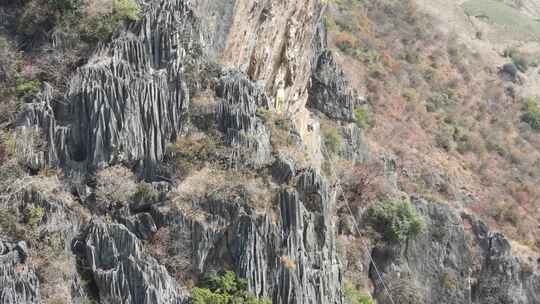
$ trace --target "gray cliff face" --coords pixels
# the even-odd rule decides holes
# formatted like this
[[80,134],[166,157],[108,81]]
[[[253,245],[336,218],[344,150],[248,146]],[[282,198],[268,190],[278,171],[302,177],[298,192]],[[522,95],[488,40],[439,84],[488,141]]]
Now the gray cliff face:
[[40,298],[39,281],[31,265],[28,260],[29,254],[26,243],[22,242],[13,243],[5,241],[0,241],[0,303],[11,304],[21,304],[40,303]]
[[188,256],[196,272],[201,274],[224,267],[222,263],[230,263],[230,267],[243,277],[247,278],[250,289],[257,295],[271,298],[274,303],[342,303],[340,262],[335,249],[335,235],[331,216],[334,203],[324,178],[314,170],[308,170],[293,176],[297,183],[295,189],[278,189],[275,209],[260,213],[251,206],[250,198],[232,195],[225,190],[215,192],[209,197],[197,198],[179,210],[171,209],[169,204],[157,204],[153,211],[159,226],[168,227],[178,234],[188,235],[189,246],[182,248],[178,241],[186,242],[184,238],[171,239],[170,249],[176,248],[176,256]]
[[351,89],[341,70],[334,61],[332,52],[325,50],[318,57],[311,80],[309,97],[307,106],[320,111],[332,119],[347,121],[354,121],[354,108],[362,102]]
[[[65,172],[65,184],[58,186],[58,179],[36,177],[32,181],[48,187],[34,189],[30,184],[14,198],[20,218],[31,205],[44,209],[38,225],[38,240],[45,242],[53,234],[61,235],[62,245],[54,254],[67,257],[68,271],[57,281],[39,278],[32,269],[32,250],[20,242],[0,241],[0,303],[40,303],[47,285],[70,286],[66,303],[82,303],[91,299],[99,303],[167,304],[187,302],[192,283],[211,273],[230,269],[247,280],[250,291],[259,297],[269,297],[274,304],[349,304],[344,291],[348,271],[371,283],[378,303],[390,303],[384,292],[383,283],[365,254],[371,252],[396,303],[497,303],[540,304],[540,272],[537,261],[524,261],[513,256],[509,242],[501,234],[491,233],[483,223],[467,214],[459,215],[450,207],[414,199],[414,205],[427,224],[419,238],[400,245],[369,241],[362,258],[344,256],[337,246],[340,233],[336,227],[337,210],[343,206],[334,180],[321,173],[320,164],[309,164],[308,158],[320,154],[319,113],[337,122],[343,139],[336,156],[358,164],[372,157],[361,129],[354,124],[354,108],[364,103],[351,88],[327,47],[321,19],[323,4],[315,0],[260,1],[242,0],[163,0],[142,2],[145,14],[140,21],[125,24],[108,43],[101,44],[87,63],[72,74],[61,104],[54,100],[55,87],[45,84],[33,102],[26,104],[18,123],[17,161],[32,173],[51,166]],[[219,138],[226,156],[196,172],[203,176],[194,182],[164,180],[160,170],[164,158],[171,156],[166,146],[185,136],[205,132]],[[121,164],[134,170],[139,178],[149,181],[149,187],[125,195],[122,200],[106,202],[107,216],[77,212],[96,210],[96,177],[101,169]],[[267,114],[291,117],[292,130],[304,160],[296,159],[291,147],[276,149],[272,141],[275,131],[263,117]],[[209,112],[197,117],[192,108],[203,94]],[[348,231],[349,249],[355,250],[357,238]],[[260,188],[250,189],[252,180],[263,180]],[[217,171],[226,172],[220,181]],[[179,150],[193,149],[187,144]],[[355,264],[358,269],[346,269]]]
[[[538,303],[538,289],[540,270],[536,261],[524,261],[513,256],[510,244],[501,234],[490,232],[486,225],[469,215],[458,215],[447,206],[429,203],[425,201],[416,199],[414,202],[417,209],[425,219],[427,229],[419,238],[404,245],[398,246],[393,245],[376,247],[372,253],[380,269],[384,280],[394,299],[407,299],[408,303],[418,302],[427,303],[477,303],[481,304],[508,303]],[[375,284],[380,303],[391,303],[376,272],[371,267],[370,274]]]
[[233,156],[236,162],[247,163],[255,167],[259,167],[269,163],[271,159],[270,132],[263,122],[257,115],[260,109],[268,111],[273,107],[272,103],[261,88],[259,88],[248,79],[242,73],[231,73],[224,76],[220,79],[216,89],[216,95],[221,98],[218,109],[218,118],[220,127],[225,135],[225,140],[228,145],[235,147],[236,155]]
[[72,118],[72,140],[76,149],[74,157],[79,161],[86,161],[94,167],[122,161],[132,162],[137,161],[142,162],[146,175],[150,175],[157,162],[162,158],[167,144],[175,139],[182,127],[184,114],[189,105],[189,94],[186,87],[184,72],[185,66],[189,61],[189,56],[195,56],[200,40],[198,25],[191,9],[182,1],[166,1],[159,5],[151,6],[142,21],[130,26],[109,44],[98,50],[87,65],[80,69],[72,79],[67,97]]
[[163,266],[158,264],[156,260],[145,254],[140,240],[124,226],[119,224],[108,224],[96,222],[91,224],[85,238],[85,248],[86,260],[99,290],[99,298],[104,303],[180,303],[182,299],[176,290],[174,282]]
[[483,304],[498,303],[538,303],[540,299],[538,292],[540,289],[540,270],[538,264],[539,260],[528,260],[518,259],[512,255],[512,249],[510,243],[502,234],[490,232],[487,226],[474,218],[470,218],[472,225],[472,232],[477,242],[477,246],[476,250],[480,252],[480,270],[477,266],[473,273],[474,283],[472,286],[472,294],[473,300]]
[[135,24],[131,24],[119,32],[112,42],[101,46],[89,60],[88,64],[80,68],[71,78],[65,100],[65,108],[58,112],[64,114],[55,117],[51,107],[50,88],[46,88],[35,104],[30,105],[25,116],[27,126],[38,125],[45,131],[49,146],[49,156],[45,159],[50,164],[69,165],[73,162],[83,163],[92,169],[120,162],[137,163],[146,176],[151,176],[164,153],[167,144],[178,136],[185,122],[184,117],[189,105],[189,94],[184,73],[187,65],[192,64],[201,51],[202,36],[199,31],[200,26],[191,8],[183,1],[164,1],[149,7],[143,19]]

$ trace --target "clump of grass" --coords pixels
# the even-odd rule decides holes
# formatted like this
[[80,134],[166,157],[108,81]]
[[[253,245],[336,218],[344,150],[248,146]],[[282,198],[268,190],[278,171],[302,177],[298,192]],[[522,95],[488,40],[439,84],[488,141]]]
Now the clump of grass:
[[328,126],[323,130],[323,139],[324,145],[329,153],[333,154],[337,154],[338,153],[342,143],[342,139],[341,135],[336,127]]
[[537,131],[540,131],[540,105],[537,100],[533,97],[529,97],[524,99],[524,104],[523,113],[521,117],[521,120],[530,125],[531,128]]
[[290,147],[293,143],[293,139],[292,135],[293,125],[292,121],[284,115],[277,113],[273,113],[272,111],[263,109],[257,109],[257,115],[270,130],[271,134],[271,144],[274,150],[276,150],[282,147]]
[[180,171],[181,175],[185,175],[211,158],[214,154],[217,148],[217,141],[213,136],[206,135],[196,136],[190,136],[178,137],[175,143],[167,146],[168,154],[172,155],[175,161],[175,168]]

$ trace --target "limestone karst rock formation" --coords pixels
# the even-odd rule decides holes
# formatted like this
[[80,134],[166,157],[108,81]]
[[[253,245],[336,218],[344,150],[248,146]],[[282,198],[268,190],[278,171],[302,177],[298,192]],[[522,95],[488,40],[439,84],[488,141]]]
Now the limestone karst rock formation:
[[[415,206],[427,223],[426,233],[402,246],[382,243],[365,248],[364,256],[351,260],[340,246],[337,209],[344,207],[335,181],[325,171],[319,115],[338,121],[343,138],[336,154],[346,160],[363,161],[371,157],[361,131],[354,123],[354,108],[364,102],[351,88],[326,45],[326,35],[322,22],[323,0],[297,0],[158,0],[141,2],[144,13],[139,21],[128,22],[116,31],[110,41],[101,43],[86,63],[69,76],[67,91],[58,101],[53,87],[46,83],[32,103],[27,103],[18,123],[17,159],[32,172],[55,167],[70,182],[47,195],[29,189],[20,197],[22,211],[31,202],[44,209],[41,234],[61,233],[65,252],[73,252],[77,259],[70,265],[78,273],[68,280],[75,287],[69,303],[91,300],[101,303],[159,304],[187,303],[191,280],[229,268],[247,280],[249,291],[260,297],[268,297],[276,304],[349,304],[344,292],[346,266],[356,263],[364,265],[361,275],[372,282],[374,295],[385,304],[383,286],[365,255],[372,253],[394,295],[402,299],[412,294],[422,303],[500,303],[539,304],[539,271],[537,265],[525,270],[511,252],[509,242],[499,234],[490,233],[482,222],[462,216],[450,208],[415,200]],[[169,156],[168,146],[184,135],[218,136],[227,159],[225,178],[216,173],[224,158],[215,157],[200,179],[190,184],[172,180],[161,171],[162,161]],[[34,254],[21,243],[2,240],[0,244],[0,303],[40,303],[40,282],[27,256]],[[96,171],[115,165],[127,166],[149,185],[136,190],[142,201],[132,198],[105,202],[105,207],[96,212]],[[294,144],[279,150],[272,145],[273,128],[265,122],[264,114],[281,115],[292,122],[287,134]],[[191,111],[196,98],[204,96],[210,112],[202,118],[212,130],[199,129]],[[72,205],[55,198],[59,193],[72,195],[76,201]],[[76,215],[79,208],[92,211],[87,220]],[[250,181],[261,177],[264,186],[253,190]],[[291,156],[293,150],[304,158],[303,162]],[[472,230],[463,229],[465,222],[471,222]],[[215,178],[222,184],[210,184]]]

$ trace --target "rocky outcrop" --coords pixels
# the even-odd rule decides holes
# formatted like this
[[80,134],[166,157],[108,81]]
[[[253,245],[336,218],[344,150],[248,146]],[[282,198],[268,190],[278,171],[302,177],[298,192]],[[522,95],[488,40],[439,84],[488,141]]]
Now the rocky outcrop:
[[72,76],[64,102],[54,112],[51,106],[50,94],[47,87],[35,103],[29,106],[24,117],[26,127],[40,126],[49,144],[47,164],[69,165],[71,161],[85,163],[90,168],[100,167],[119,162],[126,162],[138,164],[145,176],[151,176],[162,157],[167,144],[175,139],[184,125],[184,116],[189,106],[189,94],[186,83],[186,65],[192,69],[201,53],[202,42],[198,22],[188,2],[180,0],[169,0],[150,5],[141,21],[127,26],[124,30],[120,31],[112,42],[101,46],[83,67]]
[[520,304],[539,303],[540,299],[538,292],[540,289],[540,261],[536,259],[526,260],[514,256],[509,242],[502,234],[494,232],[490,232],[487,226],[480,221],[469,216],[465,216],[464,219],[472,224],[472,233],[476,242],[475,250],[478,254],[479,262],[473,270],[472,298],[475,303],[483,304],[502,303]]
[[311,59],[317,51],[313,49],[313,41],[317,32],[317,27],[321,19],[323,4],[317,0],[293,0],[284,2],[268,0],[259,1],[237,0],[235,13],[230,27],[226,46],[223,52],[223,60],[228,64],[246,73],[251,80],[262,83],[268,95],[276,98],[278,108],[288,108],[293,112],[305,106],[306,98],[305,89],[309,80],[311,72]]
[[[189,189],[170,190],[176,181],[166,184],[159,196],[147,201],[106,204],[114,219],[116,223],[95,220],[83,226],[70,205],[58,199],[57,188],[48,195],[31,190],[22,192],[22,209],[31,204],[44,208],[44,217],[39,224],[40,234],[60,233],[67,248],[74,238],[76,248],[91,273],[101,303],[181,303],[188,297],[186,277],[196,280],[211,272],[231,269],[247,280],[250,291],[261,297],[270,297],[274,304],[344,304],[342,257],[337,255],[335,226],[336,200],[334,191],[317,169],[307,169],[287,156],[271,149],[271,127],[265,125],[264,114],[283,114],[294,123],[295,148],[316,167],[323,162],[318,112],[340,122],[343,141],[338,153],[341,158],[364,163],[370,156],[363,132],[354,124],[356,107],[364,102],[352,90],[330,51],[326,50],[326,35],[321,22],[323,2],[318,0],[224,0],[160,0],[142,2],[145,12],[140,21],[127,23],[117,31],[110,42],[100,45],[86,64],[71,77],[65,96],[58,101],[53,87],[45,84],[33,103],[27,104],[19,122],[17,152],[19,162],[33,174],[50,165],[79,172],[76,188],[83,207],[93,211],[95,191],[78,189],[94,188],[95,180],[85,176],[100,168],[123,162],[148,180],[156,177],[167,145],[193,127],[188,118],[192,96],[202,89],[212,103],[211,115],[200,116],[199,120],[212,119],[207,128],[217,125],[227,147],[229,166],[215,165],[221,169],[257,170],[274,178],[265,180],[264,198],[250,196],[244,185],[222,187],[218,185],[195,197],[183,196]],[[529,268],[511,254],[510,245],[501,235],[491,233],[480,221],[470,218],[472,230],[465,229],[464,220],[448,207],[415,200],[415,205],[427,224],[427,229],[418,239],[402,244],[387,244],[373,249],[373,255],[394,298],[423,303],[538,303],[539,273],[537,264]],[[27,252],[23,245],[0,243],[0,296],[3,303],[38,303],[40,294],[37,278],[27,263]],[[143,246],[157,242],[153,236],[168,231],[163,244],[167,257],[163,258]],[[383,291],[383,286],[372,265],[369,275],[374,284],[374,294],[382,304],[389,302]],[[69,280],[73,287],[73,299],[85,297],[78,275]],[[203,70],[216,66],[207,80]],[[397,184],[397,178],[386,176],[387,181]],[[268,200],[264,207],[257,200]]]
[[361,163],[365,162],[369,160],[371,156],[371,152],[364,131],[355,124],[351,123],[341,129],[342,138],[342,142],[339,153],[342,158],[345,159],[350,160],[356,163]]
[[225,75],[221,78],[216,90],[217,96],[221,98],[218,110],[218,118],[220,127],[225,135],[225,140],[227,144],[235,148],[236,154],[232,158],[238,163],[242,163],[246,162],[254,166],[259,167],[269,162],[271,158],[270,132],[264,124],[262,120],[257,115],[259,110],[268,111],[272,108],[272,101],[268,98],[264,92],[240,73],[234,72]]
[[[469,215],[458,216],[448,205],[435,204],[413,198],[415,206],[426,222],[426,230],[416,239],[400,245],[390,245],[376,247],[372,253],[388,289],[394,300],[410,299],[424,303],[465,303],[492,304],[498,303],[527,304],[538,303],[538,294],[540,271],[536,260],[526,269],[522,268],[523,260],[512,255],[510,243],[500,234],[490,232],[486,225]],[[383,284],[372,266],[370,275],[375,284],[375,294],[378,298],[378,303],[391,303],[385,292]]]
[[21,242],[13,243],[5,241],[0,241],[0,303],[7,304],[25,304],[40,303],[39,281],[28,259],[29,253],[25,242]]
[[147,176],[151,176],[156,164],[162,157],[167,144],[176,138],[183,124],[183,116],[189,106],[189,93],[186,86],[186,76],[184,72],[186,64],[196,56],[200,55],[200,38],[198,24],[193,12],[185,1],[163,1],[150,6],[142,21],[132,25],[111,43],[99,50],[89,61],[72,79],[67,97],[73,120],[71,136],[78,160],[84,160],[95,166],[99,166],[121,161],[134,162],[141,161]]
[[182,297],[177,293],[174,281],[168,274],[166,269],[151,257],[144,253],[141,243],[134,234],[121,224],[107,224],[97,221],[91,224],[85,237],[85,248],[86,260],[92,272],[94,280],[99,291],[99,297],[102,303],[138,303],[142,304],[161,303],[181,303]]
[[19,161],[29,168],[36,171],[47,166],[55,166],[64,163],[70,159],[70,148],[68,140],[69,129],[58,124],[53,108],[54,98],[54,89],[51,85],[44,83],[42,90],[36,97],[32,103],[25,104],[25,108],[19,118],[19,125],[21,126],[18,130],[17,154]]
[[[175,231],[187,230],[188,239],[182,238],[183,242],[189,242],[190,246],[182,247],[189,252],[176,252],[182,256],[190,256],[197,273],[204,274],[228,266],[247,279],[250,290],[258,296],[272,297],[273,303],[342,303],[340,263],[335,248],[335,239],[331,214],[334,202],[324,178],[314,170],[308,170],[294,177],[297,182],[296,189],[283,189],[279,191],[276,209],[261,213],[250,205],[249,198],[223,193],[215,193],[211,196],[194,200],[190,208],[171,209],[169,203],[155,207],[154,214],[161,226],[171,227]],[[169,244],[176,249],[182,246],[174,244]]]
[[327,50],[322,52],[319,56],[311,78],[308,103],[307,106],[320,111],[325,114],[330,118],[338,120],[349,121],[354,121],[354,108],[362,102],[358,97],[355,92],[351,90],[343,72],[338,66],[334,60],[331,52]]

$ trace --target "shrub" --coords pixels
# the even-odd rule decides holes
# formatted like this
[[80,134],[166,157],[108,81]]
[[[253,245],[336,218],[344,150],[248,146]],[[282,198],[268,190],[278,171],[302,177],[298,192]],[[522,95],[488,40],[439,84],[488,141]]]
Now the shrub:
[[503,201],[496,204],[493,209],[493,214],[492,214],[497,221],[506,221],[515,226],[519,223],[519,219],[520,219],[519,215],[515,207],[511,204]]
[[531,62],[529,58],[525,54],[515,49],[511,48],[504,51],[504,55],[505,57],[509,57],[512,61],[512,62],[518,70],[524,73],[528,70],[528,68],[531,64]]
[[44,216],[44,209],[41,207],[37,207],[33,205],[31,205],[26,209],[27,223],[31,228],[35,228],[39,225],[42,220]]
[[448,88],[440,91],[435,92],[428,98],[426,108],[428,112],[434,112],[441,109],[444,109],[449,106],[456,104],[458,96],[454,90],[450,88]]
[[19,226],[17,212],[15,209],[11,208],[0,208],[0,232],[5,233],[9,236],[14,236],[18,234],[17,231],[18,231],[20,227]]
[[0,130],[0,159],[4,158],[5,159],[6,159],[15,155],[16,149],[16,139],[13,133],[8,132],[4,132]]
[[79,9],[81,4],[79,0],[48,0],[48,4],[52,9],[57,10],[64,13],[69,11],[73,11],[74,10]]
[[343,52],[349,54],[353,54],[353,52],[356,48],[357,47],[357,43],[355,38],[351,33],[345,32],[339,32],[336,36],[336,46]]
[[[140,19],[142,14],[141,6],[132,0],[112,0],[112,5],[106,9],[93,8],[92,3],[97,1],[90,1],[89,5],[86,9],[86,13],[80,24],[81,31],[86,39],[91,41],[98,40],[105,40],[109,38],[117,27],[125,20],[130,21],[136,21]],[[89,11],[95,12],[90,14]]]
[[530,125],[532,129],[536,130],[540,130],[540,106],[538,102],[535,98],[531,97],[529,97],[524,100],[524,112],[521,117],[521,120]]
[[132,201],[139,203],[147,203],[156,202],[159,198],[159,194],[150,184],[146,183],[142,183],[138,184],[135,192],[132,197]]
[[454,134],[454,129],[450,126],[446,124],[441,124],[437,129],[434,136],[435,142],[437,146],[438,147],[443,149],[448,152],[452,150],[454,146],[454,140],[453,142]]
[[364,206],[370,202],[374,201],[378,196],[385,192],[383,189],[384,177],[384,170],[382,162],[370,161],[371,162],[362,163],[355,165],[347,165],[347,167],[344,171],[344,177],[342,181],[348,193],[350,193],[349,201],[354,209],[358,209],[358,207]]
[[337,128],[333,127],[329,127],[324,130],[323,131],[323,136],[324,144],[328,152],[332,154],[334,154],[338,153],[342,142],[342,138]]
[[276,150],[281,147],[287,147],[293,145],[293,138],[292,133],[293,127],[293,123],[290,118],[278,113],[274,113],[271,111],[259,108],[257,111],[257,115],[270,130],[271,132],[271,144],[274,150]]
[[247,283],[245,280],[238,278],[234,272],[228,271],[220,276],[213,275],[203,281],[201,286],[192,289],[191,303],[196,304],[271,304],[271,301],[267,299],[258,299],[247,291]]
[[140,19],[142,11],[140,6],[132,0],[114,0],[113,5],[113,18],[118,19],[125,19],[133,21],[136,21]]
[[425,224],[422,218],[417,213],[409,201],[398,201],[386,200],[388,201],[383,201],[370,207],[367,212],[367,215],[376,230],[383,233],[384,239],[387,241],[396,242],[406,241],[414,238],[418,236],[424,228]]
[[367,107],[358,107],[354,109],[355,121],[357,126],[362,129],[367,129],[373,126],[373,118]]
[[184,177],[195,168],[199,167],[213,156],[217,148],[216,138],[207,135],[192,135],[188,136],[178,137],[175,143],[170,145],[167,147],[168,153],[172,159],[174,168],[177,172],[175,174],[180,177]]
[[346,296],[351,304],[373,304],[375,303],[371,296],[363,293],[358,290],[352,284],[347,282],[344,289],[345,293]]
[[442,286],[446,289],[452,289],[450,290],[456,289],[459,285],[459,280],[455,273],[450,270],[448,270],[440,274],[440,282]]
[[39,80],[26,80],[22,79],[18,81],[17,80],[16,89],[16,94],[20,97],[22,97],[34,94],[38,92],[40,88],[41,84]]
[[184,137],[179,137],[174,145],[169,146],[169,151],[175,153],[178,157],[186,159],[193,162],[198,161],[204,161],[208,159],[216,148],[216,143],[211,137],[207,136],[196,137],[194,136],[188,136]]

